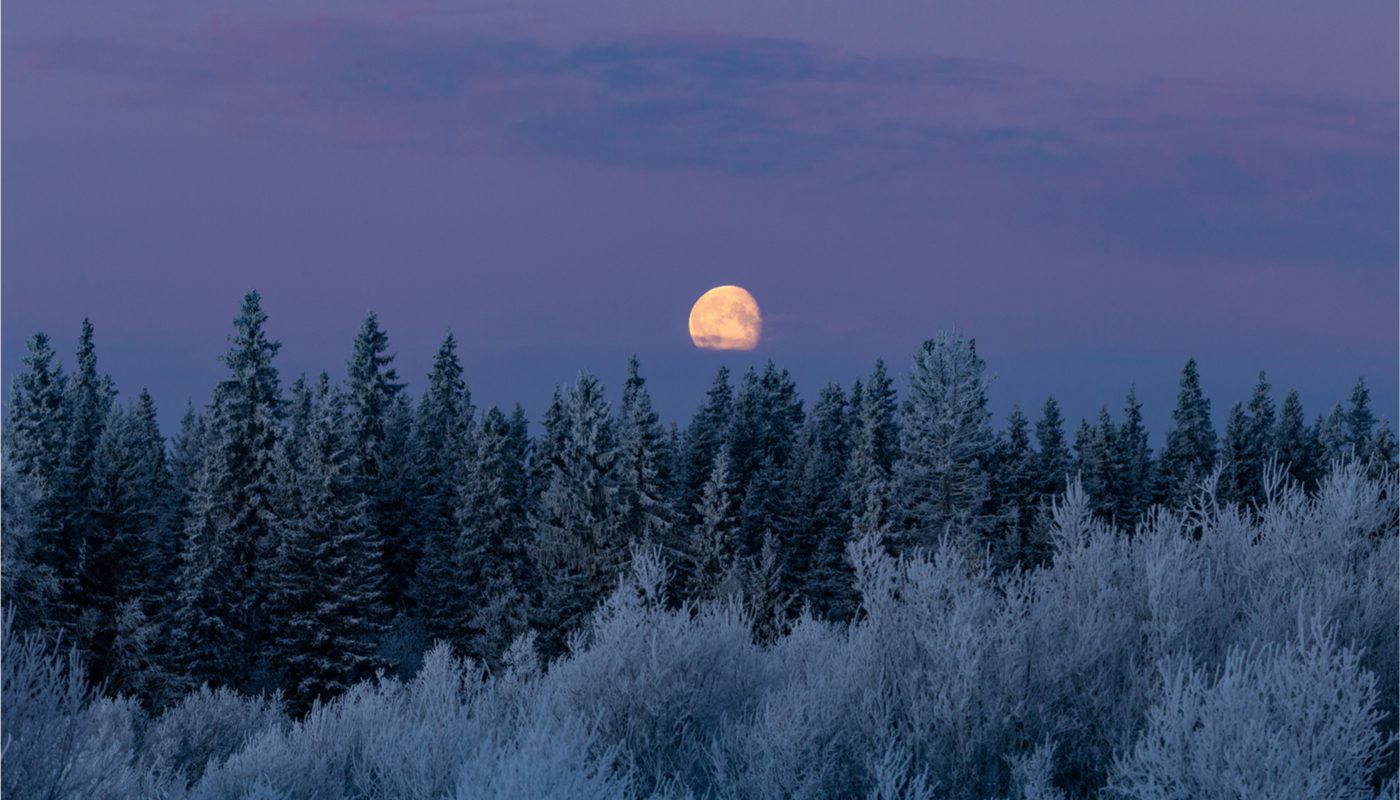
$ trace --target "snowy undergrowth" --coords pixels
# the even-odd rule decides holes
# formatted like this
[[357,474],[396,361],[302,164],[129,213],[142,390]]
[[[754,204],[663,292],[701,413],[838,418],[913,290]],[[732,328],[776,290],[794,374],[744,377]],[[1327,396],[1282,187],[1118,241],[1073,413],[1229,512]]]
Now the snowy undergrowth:
[[85,690],[66,651],[5,630],[3,791],[7,797],[373,798],[662,797],[768,798],[1359,797],[1394,797],[1397,651],[1397,515],[1394,489],[1352,466],[1335,470],[1312,497],[1275,484],[1261,510],[1218,505],[1207,491],[1186,511],[1157,511],[1129,535],[1093,518],[1083,492],[1074,486],[1053,510],[1055,555],[1043,569],[996,574],[951,545],[906,557],[892,557],[871,537],[850,546],[863,606],[857,622],[844,627],[801,616],[786,635],[765,647],[754,644],[745,610],[733,603],[675,609],[666,603],[664,565],[644,551],[565,657],[544,668],[528,638],[517,642],[494,675],[435,646],[414,678],[369,681],[292,722],[271,701],[203,690],[150,721],[132,702],[98,698]]

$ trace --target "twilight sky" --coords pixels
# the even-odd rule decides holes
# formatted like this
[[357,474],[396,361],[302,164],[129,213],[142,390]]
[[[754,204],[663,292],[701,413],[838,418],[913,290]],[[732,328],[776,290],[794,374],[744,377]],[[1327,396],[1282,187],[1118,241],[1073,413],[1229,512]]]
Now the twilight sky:
[[[638,353],[663,417],[684,423],[721,362],[735,369],[770,358],[792,369],[807,399],[828,379],[850,382],[881,354],[900,375],[920,341],[949,326],[972,334],[991,370],[998,425],[1013,402],[1037,409],[1047,393],[1060,398],[1072,426],[1136,384],[1156,442],[1167,425],[1181,363],[1196,356],[1219,420],[1265,368],[1277,390],[1298,387],[1310,417],[1343,398],[1358,374],[1367,376],[1380,415],[1397,418],[1397,4],[1375,0],[1336,5],[1282,0],[1153,4],[1090,0],[1072,6],[1039,2],[761,0],[362,3],[12,0],[3,17],[3,378],[7,387],[31,332],[48,331],[68,363],[82,316],[96,324],[100,362],[129,397],[150,386],[169,427],[188,398],[205,401],[242,292],[262,291],[284,374],[343,367],[363,313],[377,311],[415,393],[444,332],[455,331],[477,404],[521,402],[537,418],[554,386],[589,368],[617,394],[628,353]],[[697,352],[686,335],[687,311],[703,290],[730,282],[748,287],[764,308],[765,340],[752,354]]]

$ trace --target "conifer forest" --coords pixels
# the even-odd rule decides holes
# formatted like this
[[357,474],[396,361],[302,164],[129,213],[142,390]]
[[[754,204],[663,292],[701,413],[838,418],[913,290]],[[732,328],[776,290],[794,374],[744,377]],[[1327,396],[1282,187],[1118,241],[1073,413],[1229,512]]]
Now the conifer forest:
[[[3,794],[5,798],[198,798],[242,800],[333,798],[952,798],[981,799],[1396,798],[1398,573],[1396,438],[1359,379],[1342,406],[1312,410],[1261,372],[1249,398],[1209,398],[1194,360],[1185,362],[1165,444],[1154,447],[1132,387],[1087,421],[1065,420],[1055,398],[997,420],[988,409],[988,369],[969,335],[946,331],[850,384],[800,388],[780,365],[717,374],[689,420],[665,423],[653,408],[644,365],[632,358],[624,385],[607,388],[586,372],[559,385],[540,420],[517,408],[477,408],[450,334],[425,377],[399,375],[389,335],[370,313],[334,374],[286,375],[258,293],[247,293],[233,322],[221,381],[166,436],[152,394],[117,386],[102,370],[98,337],[86,321],[73,357],[35,333],[5,401],[3,448]],[[1223,431],[1211,421],[1218,402],[1231,402]]]

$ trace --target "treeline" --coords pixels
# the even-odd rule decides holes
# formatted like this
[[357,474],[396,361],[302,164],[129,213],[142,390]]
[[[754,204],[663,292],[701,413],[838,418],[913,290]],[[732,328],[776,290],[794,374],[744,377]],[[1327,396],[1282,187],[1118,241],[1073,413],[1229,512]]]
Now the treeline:
[[913,359],[902,404],[882,363],[849,388],[828,384],[806,409],[789,374],[771,364],[732,380],[723,367],[685,431],[659,421],[634,358],[616,410],[590,374],[555,393],[535,438],[521,409],[475,409],[450,335],[437,353],[425,390],[414,404],[396,372],[387,336],[371,313],[357,335],[343,385],[302,375],[284,388],[257,293],[248,293],[233,327],[223,378],[205,409],[188,408],[173,441],[163,439],[149,393],[125,404],[98,368],[91,324],[84,323],[74,372],[64,373],[44,335],[37,334],[10,392],[4,440],[4,596],[18,629],[54,629],[79,647],[91,682],[162,708],[203,683],[250,693],[281,690],[297,712],[384,669],[411,675],[432,639],[493,669],[519,635],[532,631],[545,658],[561,655],[625,569],[633,544],[656,548],[672,572],[670,604],[729,599],[742,602],[758,641],[774,640],[802,613],[839,622],[857,617],[860,602],[847,545],[870,533],[895,552],[950,546],[995,571],[1044,563],[1052,554],[1050,504],[1079,475],[1091,513],[1129,532],[1155,503],[1180,508],[1206,483],[1215,499],[1248,507],[1262,501],[1271,462],[1303,490],[1313,489],[1334,459],[1356,458],[1382,472],[1396,461],[1395,436],[1371,411],[1365,383],[1359,380],[1347,403],[1309,425],[1295,391],[1277,409],[1262,373],[1250,402],[1233,407],[1223,436],[1217,435],[1194,362],[1187,362],[1165,449],[1155,455],[1131,389],[1121,414],[1081,423],[1070,446],[1057,403],[1048,398],[1034,424],[1018,408],[998,432],[987,407],[985,367],[970,339],[946,334],[924,344]]

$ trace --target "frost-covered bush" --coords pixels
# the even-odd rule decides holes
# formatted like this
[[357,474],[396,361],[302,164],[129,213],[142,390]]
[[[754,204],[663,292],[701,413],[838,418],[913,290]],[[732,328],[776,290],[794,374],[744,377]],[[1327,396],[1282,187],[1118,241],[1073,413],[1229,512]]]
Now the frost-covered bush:
[[206,685],[188,695],[154,719],[147,728],[142,748],[142,763],[162,773],[183,772],[186,779],[192,781],[200,777],[207,765],[220,763],[242,747],[254,734],[286,725],[286,720],[278,697],[246,697],[226,688],[211,689]]
[[3,637],[3,673],[0,684],[0,734],[3,738],[3,758],[0,764],[0,791],[7,799],[159,796],[173,791],[167,781],[136,764],[136,745],[145,718],[135,700],[104,698],[93,693],[85,683],[83,666],[75,651],[35,633],[16,634],[11,614],[5,615]]
[[1357,800],[1374,796],[1369,778],[1381,767],[1386,741],[1381,729],[1375,676],[1362,668],[1356,651],[1337,644],[1335,635],[1315,623],[1299,642],[1232,650],[1218,672],[1180,662],[1166,666],[1158,696],[1149,712],[1147,726],[1130,752],[1116,763],[1109,787],[1114,795],[1143,800],[1175,798],[1295,798],[1299,800]]
[[1397,515],[1393,475],[1381,482],[1354,465],[1339,465],[1311,497],[1274,479],[1257,509],[1220,504],[1207,482],[1185,509],[1152,511],[1129,533],[1095,518],[1081,488],[1074,484],[1048,514],[1053,556],[1037,567],[1002,572],[948,543],[895,557],[873,536],[849,547],[862,606],[849,625],[798,617],[776,640],[758,645],[742,599],[676,608],[665,601],[665,567],[652,552],[636,552],[632,569],[559,659],[543,665],[531,636],[518,639],[491,673],[437,645],[410,679],[382,675],[290,721],[273,701],[202,689],[148,724],[135,704],[87,694],[71,655],[6,630],[4,661],[4,790],[15,796],[184,796],[237,800],[336,798],[652,797],[657,798],[990,798],[1058,800],[1073,797],[1394,797],[1397,651]]

